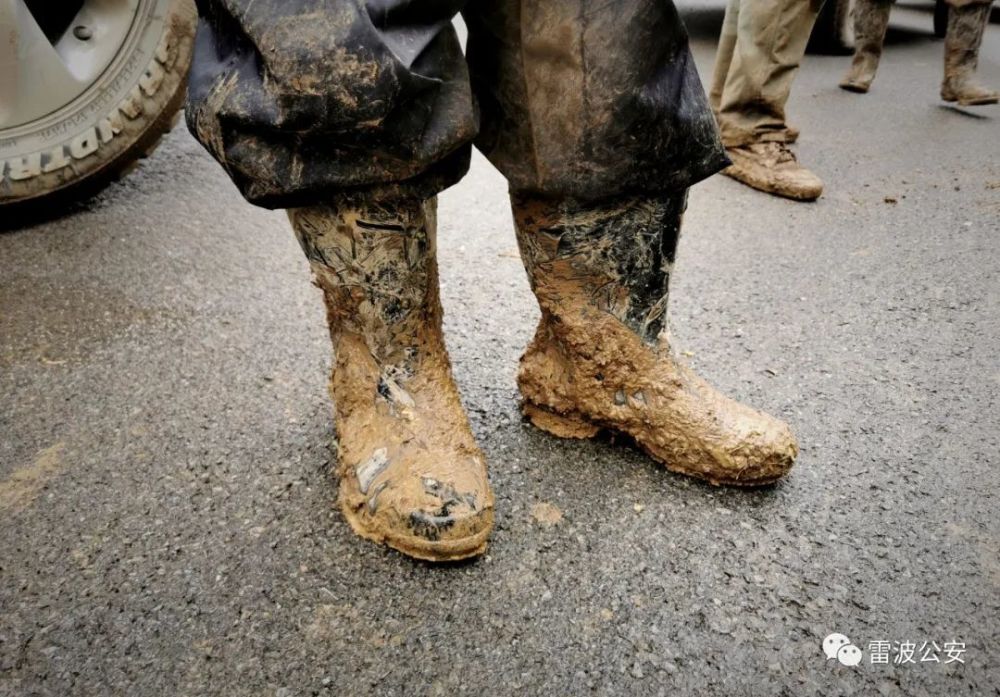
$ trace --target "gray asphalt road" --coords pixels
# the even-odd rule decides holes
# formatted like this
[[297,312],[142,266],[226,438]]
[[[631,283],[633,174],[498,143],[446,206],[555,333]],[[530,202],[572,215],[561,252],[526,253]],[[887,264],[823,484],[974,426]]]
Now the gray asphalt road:
[[[998,521],[1000,346],[1000,108],[961,112],[936,101],[942,43],[930,39],[930,15],[900,9],[875,92],[859,98],[834,87],[847,59],[810,56],[789,109],[802,131],[799,156],[824,177],[829,191],[814,206],[778,201],[716,176],[693,191],[672,301],[674,335],[695,366],[726,391],[792,421],[803,446],[798,466],[785,483],[766,491],[717,490],[665,472],[633,448],[607,440],[562,443],[520,422],[514,378],[516,362],[538,315],[516,252],[502,178],[478,157],[468,178],[441,198],[441,255],[447,338],[476,435],[489,459],[499,509],[489,555],[474,563],[439,569],[356,539],[336,510],[326,380],[329,358],[321,303],[282,213],[251,209],[188,134],[178,129],[150,161],[72,217],[0,236],[0,695],[219,695],[450,694],[1000,695],[1000,525]],[[721,8],[689,13],[702,74],[709,72]],[[836,630],[864,651],[857,668],[826,660],[819,642]],[[982,60],[982,76],[1000,85],[1000,27],[992,26]],[[561,522],[545,526],[531,515],[539,502],[559,508]],[[964,643],[963,661],[946,663],[948,642]],[[916,645],[915,663],[893,664],[908,641]],[[883,665],[871,642],[895,642]]]

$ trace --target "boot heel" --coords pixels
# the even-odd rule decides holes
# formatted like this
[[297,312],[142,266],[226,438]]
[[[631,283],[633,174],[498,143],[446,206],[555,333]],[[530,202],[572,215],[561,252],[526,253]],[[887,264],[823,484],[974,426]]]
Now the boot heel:
[[524,401],[522,408],[524,414],[536,428],[561,438],[575,438],[582,439],[594,437],[599,432],[600,427],[587,420],[582,416],[576,413],[560,414],[547,408],[532,404]]

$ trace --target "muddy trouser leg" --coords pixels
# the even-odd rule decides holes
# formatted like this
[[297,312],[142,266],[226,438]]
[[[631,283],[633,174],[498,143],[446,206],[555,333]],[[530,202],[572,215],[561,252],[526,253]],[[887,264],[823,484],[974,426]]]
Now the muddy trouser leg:
[[483,116],[476,145],[507,178],[512,190],[591,199],[632,192],[680,190],[718,171],[726,163],[715,124],[689,50],[686,33],[671,0],[475,0],[463,13],[469,28],[468,56],[472,85]]
[[626,433],[670,469],[718,483],[752,485],[773,482],[789,469],[798,450],[787,425],[723,397],[672,357],[664,327],[668,285],[686,201],[686,188],[725,165],[713,118],[692,63],[683,29],[672,6],[662,0],[619,2],[576,0],[482,0],[464,13],[470,30],[469,59],[474,90],[484,114],[477,145],[509,180],[519,248],[542,314],[535,338],[522,358],[518,380],[525,414],[540,428],[563,437],[587,437],[604,427]]
[[785,109],[794,77],[803,58],[807,42],[823,0],[740,0],[735,50],[726,78],[718,110],[723,143],[729,147],[767,140],[784,140],[786,127]]
[[876,73],[880,59],[889,19],[891,7],[891,0],[857,0],[854,8],[855,50],[850,69],[839,86],[846,90],[863,93],[868,91]]
[[452,377],[442,335],[435,252],[435,194],[465,174],[476,123],[464,57],[450,20],[462,3],[458,0],[381,0],[364,5],[356,0],[331,0],[321,5],[303,0],[203,0],[186,118],[193,133],[225,168],[246,198],[260,206],[285,208],[325,300],[334,356],[330,385],[338,443],[339,501],[346,519],[358,534],[424,560],[454,560],[482,553],[493,523],[493,502],[484,459],[473,438]]
[[367,4],[354,0],[255,0],[198,0],[200,18],[185,114],[192,133],[224,167],[246,198],[257,205],[278,209],[324,202],[329,195],[357,191],[416,194],[426,198],[459,180],[468,167],[469,145],[477,129],[462,49],[450,22],[465,0],[381,0]]
[[998,103],[1000,96],[997,91],[983,87],[975,82],[979,51],[991,10],[991,0],[949,0],[949,10],[948,27],[945,40],[944,75],[941,90],[942,99],[968,106]]
[[725,85],[731,66],[736,47],[740,0],[728,0],[717,50],[709,94],[709,102],[714,112],[718,113],[720,106]]

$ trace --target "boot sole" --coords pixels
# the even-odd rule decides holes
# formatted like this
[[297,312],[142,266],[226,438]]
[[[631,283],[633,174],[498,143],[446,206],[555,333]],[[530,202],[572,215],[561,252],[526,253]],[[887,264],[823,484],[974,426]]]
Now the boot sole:
[[473,535],[462,538],[439,541],[433,541],[413,535],[404,535],[396,534],[390,536],[369,529],[358,516],[355,511],[341,502],[340,507],[345,518],[354,532],[360,537],[378,544],[383,544],[410,557],[424,561],[441,563],[459,561],[482,555],[487,550],[489,537],[492,532],[492,511],[489,517],[490,523],[485,529]]
[[952,96],[942,96],[942,100],[948,103],[956,103],[960,106],[975,106],[992,105],[1000,102],[1000,98],[992,97],[969,100],[962,100]]
[[[562,414],[524,400],[522,404],[522,411],[535,427],[556,437],[584,439],[595,436],[602,430],[630,435],[607,424],[592,421],[577,412]],[[661,464],[669,471],[702,480],[716,486],[730,486],[753,488],[771,485],[781,479],[782,475],[751,480],[736,479],[727,477],[714,477],[703,472],[672,463],[642,442],[636,440],[636,444],[649,456]]]
[[870,87],[854,83],[845,82],[838,84],[840,88],[846,91],[859,94],[865,94],[869,92]]

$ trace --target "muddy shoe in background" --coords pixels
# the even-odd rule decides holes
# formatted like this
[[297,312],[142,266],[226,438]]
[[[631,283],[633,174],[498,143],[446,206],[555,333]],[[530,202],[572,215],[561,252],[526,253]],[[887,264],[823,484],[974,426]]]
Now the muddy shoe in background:
[[941,89],[941,96],[944,101],[957,103],[963,106],[972,106],[996,104],[1000,96],[997,91],[980,86],[975,80],[979,51],[992,5],[984,3],[950,7],[947,31],[945,41],[945,61],[944,78]]
[[813,173],[799,164],[794,155],[788,148],[786,143],[777,141],[768,141],[733,147],[727,147],[727,154],[733,163],[722,173],[751,187],[765,192],[796,200],[811,201],[819,197],[823,189],[822,181]]
[[484,552],[493,522],[493,500],[483,454],[476,445],[454,384],[442,334],[435,245],[435,201],[399,200],[384,203],[344,200],[335,205],[292,209],[288,214],[319,286],[324,293],[335,361],[330,382],[339,450],[340,505],[355,532],[417,558],[438,561],[462,559]]
[[858,93],[867,93],[875,77],[882,53],[892,3],[887,0],[856,0],[854,7],[855,52],[848,72],[839,84],[842,89]]
[[664,329],[668,284],[685,203],[685,193],[660,197],[623,198],[598,206],[514,196],[514,215],[521,254],[543,315],[535,336],[522,359],[518,379],[525,415],[538,427],[560,437],[590,438],[603,428],[624,433],[668,469],[719,484],[761,485],[773,482],[790,470],[797,453],[796,441],[785,423],[725,397],[673,357]]

